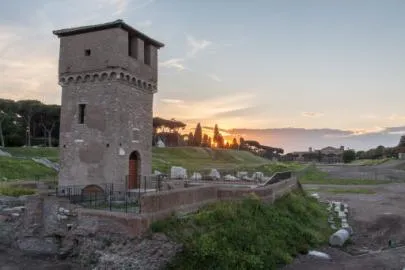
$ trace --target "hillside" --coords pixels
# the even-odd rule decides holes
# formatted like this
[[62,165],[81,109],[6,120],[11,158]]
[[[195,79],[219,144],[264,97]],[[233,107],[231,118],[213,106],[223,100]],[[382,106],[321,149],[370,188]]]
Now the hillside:
[[[172,166],[181,166],[185,168],[190,172],[197,171],[203,172],[215,168],[221,171],[250,170],[248,171],[257,170],[267,173],[271,173],[277,171],[281,171],[298,168],[299,165],[292,163],[283,163],[275,162],[256,156],[249,152],[226,149],[216,149],[193,147],[176,147],[174,148],[153,148],[153,170],[157,170],[168,173]],[[5,151],[13,155],[13,158],[5,157],[1,157],[0,164],[0,179],[5,178],[8,180],[15,179],[35,179],[35,175],[45,178],[54,177],[56,172],[30,160],[33,157],[44,157],[56,162],[59,160],[58,155],[58,148],[6,148]]]

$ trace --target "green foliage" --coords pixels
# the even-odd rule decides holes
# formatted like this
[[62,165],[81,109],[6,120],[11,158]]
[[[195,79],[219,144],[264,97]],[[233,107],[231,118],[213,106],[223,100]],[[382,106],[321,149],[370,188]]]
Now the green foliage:
[[0,181],[3,181],[19,179],[26,179],[35,180],[36,175],[42,179],[47,178],[53,178],[58,174],[54,170],[28,159],[23,159],[4,157],[0,157]]
[[337,188],[333,189],[327,189],[326,191],[331,193],[338,194],[373,194],[377,193],[375,191],[371,189],[359,188],[355,189],[341,188]]
[[188,217],[180,219],[173,216],[167,220],[154,223],[151,228],[155,232],[164,232],[170,237],[184,244],[184,250],[169,264],[169,269],[276,269],[283,265],[290,263],[297,254],[307,252],[309,248],[326,242],[330,232],[327,222],[327,212],[324,206],[320,205],[317,201],[297,192],[280,199],[274,205],[264,204],[257,198],[253,196],[240,202],[219,202],[206,207]]
[[14,157],[23,157],[30,158],[34,157],[39,158],[41,157],[50,159],[57,160],[59,156],[59,149],[56,147],[7,147],[9,148],[5,148],[5,151],[9,153]]
[[17,197],[25,195],[30,195],[35,194],[35,190],[33,189],[26,188],[15,186],[0,185],[0,195]]
[[196,127],[193,139],[194,140],[193,145],[196,146],[201,146],[202,142],[202,129],[200,123],[198,123]]
[[328,174],[319,170],[315,166],[311,166],[299,173],[299,180],[301,184],[314,184],[337,185],[366,185],[387,184],[389,181],[382,181],[371,179],[338,179],[328,178]]
[[343,162],[345,163],[349,163],[355,160],[356,158],[356,154],[354,150],[345,150],[343,153]]
[[229,150],[221,149],[215,149],[196,147],[174,147],[172,148],[153,148],[153,169],[156,170],[169,172],[171,166],[181,166],[191,171],[196,170],[204,170],[213,168],[238,170],[246,167],[254,168],[262,165],[272,163],[268,160],[260,157],[246,151]]

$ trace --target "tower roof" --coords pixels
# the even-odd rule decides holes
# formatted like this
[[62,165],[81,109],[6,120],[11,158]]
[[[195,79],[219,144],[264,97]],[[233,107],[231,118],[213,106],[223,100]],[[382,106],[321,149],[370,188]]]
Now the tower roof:
[[62,29],[53,31],[53,33],[59,37],[69,36],[74,35],[91,32],[114,28],[121,28],[147,41],[151,44],[159,48],[164,47],[164,44],[151,38],[127,24],[123,20],[119,19],[114,21],[101,24],[84,26],[79,27]]

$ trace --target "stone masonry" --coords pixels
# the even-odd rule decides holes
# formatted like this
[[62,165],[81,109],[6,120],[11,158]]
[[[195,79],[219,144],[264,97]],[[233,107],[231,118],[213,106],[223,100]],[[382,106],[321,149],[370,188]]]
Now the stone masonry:
[[152,118],[153,94],[157,92],[158,70],[158,49],[165,45],[148,37],[125,23],[121,19],[110,23],[59,30],[52,32],[60,38],[59,81],[62,88],[60,139],[60,161],[59,186],[79,185],[83,186],[108,183],[125,184],[129,173],[130,156],[136,156],[135,170],[138,177],[151,174],[152,124]]

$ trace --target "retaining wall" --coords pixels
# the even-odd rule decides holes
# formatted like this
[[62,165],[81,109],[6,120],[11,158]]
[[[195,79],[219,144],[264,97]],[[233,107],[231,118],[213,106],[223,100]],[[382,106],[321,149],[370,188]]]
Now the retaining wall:
[[[27,210],[24,223],[34,223],[45,230],[45,234],[53,233],[57,232],[61,234],[65,231],[67,223],[71,223],[75,229],[76,233],[84,235],[99,234],[120,234],[133,237],[142,235],[148,230],[152,222],[166,218],[175,213],[183,213],[195,211],[207,204],[222,200],[240,200],[252,193],[256,194],[266,202],[272,203],[278,198],[286,194],[299,187],[299,183],[295,177],[278,183],[253,189],[248,187],[243,187],[203,186],[178,189],[143,195],[140,200],[140,214],[124,213],[90,209],[78,208],[71,204],[65,199],[59,199],[52,196],[44,196],[36,197],[29,201],[27,205]],[[75,218],[61,221],[57,219],[57,212],[59,207],[63,207],[70,210]]]

